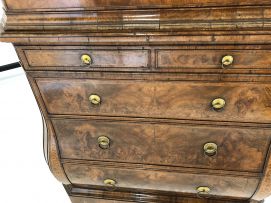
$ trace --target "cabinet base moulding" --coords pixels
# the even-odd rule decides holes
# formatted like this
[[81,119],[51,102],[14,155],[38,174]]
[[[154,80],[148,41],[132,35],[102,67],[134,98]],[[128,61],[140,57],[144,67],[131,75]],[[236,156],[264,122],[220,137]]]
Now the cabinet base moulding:
[[195,195],[191,195],[183,196],[181,194],[167,193],[154,193],[143,191],[129,191],[125,189],[125,191],[104,189],[78,188],[80,187],[69,185],[64,185],[65,188],[72,202],[73,203],[130,203],[134,202],[143,203],[199,203],[264,203],[264,200],[260,201],[252,200],[242,200],[226,198],[223,199],[214,197],[209,197],[207,196],[203,197]]

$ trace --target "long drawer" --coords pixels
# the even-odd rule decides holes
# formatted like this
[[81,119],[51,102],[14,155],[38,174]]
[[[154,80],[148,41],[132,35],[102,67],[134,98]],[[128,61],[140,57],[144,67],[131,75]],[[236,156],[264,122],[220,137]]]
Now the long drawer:
[[238,198],[249,198],[255,191],[259,181],[256,177],[244,177],[226,176],[198,174],[194,174],[170,172],[147,170],[130,169],[109,167],[107,166],[94,166],[82,163],[75,163],[77,164],[69,163],[64,164],[64,169],[67,175],[73,184],[80,185],[103,186],[110,188],[114,187],[119,188],[141,189],[148,190],[154,190],[176,192],[191,194],[195,194],[199,193],[199,188],[206,187],[206,193],[208,189],[208,194],[198,194],[204,196],[215,195]]
[[[53,122],[58,139],[60,149],[61,157],[68,159],[101,160],[105,161],[128,162],[161,165],[178,166],[227,170],[257,172],[261,172],[270,141],[271,134],[269,129],[233,128],[202,126],[158,124],[154,123],[150,124],[142,123],[125,122],[93,121],[95,120],[54,119]],[[101,141],[107,142],[102,146],[100,146]],[[207,151],[207,146],[214,151]]]
[[[153,202],[154,200],[152,199],[159,200],[160,200],[160,202],[168,203],[173,201],[173,198],[175,203],[190,203],[188,202],[197,203],[246,203],[246,201],[242,200],[235,200],[230,202],[229,200],[220,200],[207,198],[203,198],[197,199],[199,198],[183,197],[177,197],[179,196],[172,198],[162,198],[165,196],[152,196],[144,194],[140,195],[136,194],[138,195],[133,195],[133,200],[135,201],[119,200],[120,201],[115,200],[103,199],[94,199],[90,197],[74,196],[70,196],[71,199],[73,203],[83,203],[81,202],[88,203],[128,203],[141,201],[142,199],[146,200],[144,199],[151,200],[148,202]],[[117,198],[119,199],[126,198],[122,196],[122,198]],[[143,199],[142,197],[143,195]]]
[[95,80],[87,79],[83,80],[77,79],[37,79],[37,84],[44,100],[49,114],[91,115],[110,116],[137,117],[146,117],[199,120],[222,121],[253,122],[258,122],[267,123],[271,122],[271,84],[241,83],[219,83],[197,82],[173,82],[151,81],[106,80]]

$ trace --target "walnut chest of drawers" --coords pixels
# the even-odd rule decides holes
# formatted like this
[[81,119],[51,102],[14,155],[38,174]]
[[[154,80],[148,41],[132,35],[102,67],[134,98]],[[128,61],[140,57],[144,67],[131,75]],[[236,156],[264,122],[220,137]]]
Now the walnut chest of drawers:
[[271,194],[271,159],[270,154],[271,124],[271,0],[178,0],[174,1],[144,0],[106,0],[102,1],[88,0],[24,0],[6,0],[1,30],[1,41],[13,43],[26,73],[41,111],[44,122],[44,154],[52,173],[64,186],[73,203],[115,203],[138,202],[185,203],[249,203],[260,202]]

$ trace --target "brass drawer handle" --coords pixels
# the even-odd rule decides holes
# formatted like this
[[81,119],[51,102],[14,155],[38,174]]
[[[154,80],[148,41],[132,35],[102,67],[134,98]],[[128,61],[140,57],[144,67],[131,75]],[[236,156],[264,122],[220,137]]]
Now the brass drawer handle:
[[196,189],[199,196],[200,195],[208,195],[211,191],[212,190],[208,187],[204,186],[201,186]]
[[104,182],[105,185],[111,187],[115,187],[116,185],[116,181],[112,179],[105,179]]
[[213,143],[206,143],[204,146],[204,153],[208,156],[213,156],[217,154],[217,148],[218,148],[217,144]]
[[98,136],[98,143],[100,147],[100,148],[104,149],[108,149],[110,146],[110,139],[108,137],[104,136],[100,136],[99,138]]
[[222,68],[225,68],[233,64],[234,60],[233,56],[229,55],[227,55],[223,57],[222,60]]
[[92,59],[91,56],[85,54],[81,56],[81,60],[83,64],[88,65],[90,65],[92,63]]
[[196,189],[198,198],[208,198],[209,194],[210,194],[211,190],[209,187],[205,186],[201,186]]
[[218,98],[214,99],[211,103],[211,104],[214,110],[220,110],[224,108],[226,104],[226,101],[224,99],[220,98]]
[[101,103],[101,99],[99,95],[93,94],[92,93],[89,97],[89,101],[94,105],[97,105]]

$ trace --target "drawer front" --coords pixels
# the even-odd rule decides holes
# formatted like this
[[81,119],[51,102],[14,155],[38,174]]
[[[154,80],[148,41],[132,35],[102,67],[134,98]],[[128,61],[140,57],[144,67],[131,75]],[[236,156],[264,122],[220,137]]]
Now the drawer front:
[[[265,157],[266,156],[271,135],[270,130],[261,129],[235,128],[211,127],[189,126],[182,125],[178,126],[166,124],[155,124],[120,122],[111,122],[87,120],[69,120],[54,119],[53,123],[59,142],[61,157],[68,159],[102,160],[124,162],[128,162],[161,165],[169,165],[204,168],[227,170],[261,172]],[[205,153],[204,147],[207,143],[213,143],[217,148],[214,154]],[[99,146],[99,138],[104,137],[109,139],[104,149]]]
[[[186,197],[180,196],[167,196],[163,195],[163,196],[140,194],[136,193],[128,193],[128,199],[126,193],[120,192],[121,197],[117,196],[117,199],[124,199],[126,200],[122,200],[116,201],[118,200],[98,199],[94,199],[90,197],[70,196],[70,198],[72,201],[72,203],[121,203],[125,203],[140,202],[138,201],[145,202],[153,202],[157,201],[165,203],[246,203],[245,201],[241,200],[233,200],[235,201],[223,200],[212,199],[206,198],[207,199],[201,198]],[[103,194],[109,194],[107,193],[102,192],[103,198],[106,198],[104,197],[105,195]]]
[[250,198],[256,189],[258,182],[258,178],[237,177],[212,175],[194,174],[190,174],[171,172],[131,169],[118,168],[102,166],[98,167],[92,166],[85,164],[64,164],[64,169],[67,175],[73,184],[87,185],[104,186],[104,181],[108,179],[115,180],[115,187],[138,189],[153,190],[177,192],[193,194],[197,193],[197,187],[204,186],[210,188],[210,195],[214,195],[238,198]]
[[[42,69],[55,70],[53,69],[62,70],[60,69],[66,70],[73,69],[78,70],[80,67],[85,70],[91,70],[94,68],[148,68],[149,64],[149,50],[113,50],[105,49],[107,50],[75,49],[64,49],[49,50],[45,49],[41,50],[37,50],[25,49],[24,53],[28,63],[30,70],[35,69]],[[84,55],[88,55],[90,58],[90,64],[84,64],[81,57]]]
[[[113,80],[102,81],[96,80],[41,79],[37,79],[37,83],[48,110],[50,114],[94,115],[109,116],[150,117],[160,118],[189,119],[221,121],[258,122],[268,123],[271,122],[271,84],[237,83],[211,83],[189,82],[153,82],[135,81]],[[225,103],[225,107],[219,111],[214,110],[211,103],[217,104],[216,98],[222,98]],[[100,103],[94,106],[89,100],[92,95],[98,95],[100,98]]]
[[232,56],[233,60],[232,64],[228,66],[224,66],[225,69],[233,70],[240,69],[271,69],[271,60],[270,56],[271,52],[270,50],[156,50],[157,60],[157,67],[160,69],[172,69],[176,70],[180,69],[218,69],[222,70],[222,61],[223,57],[228,56]]

